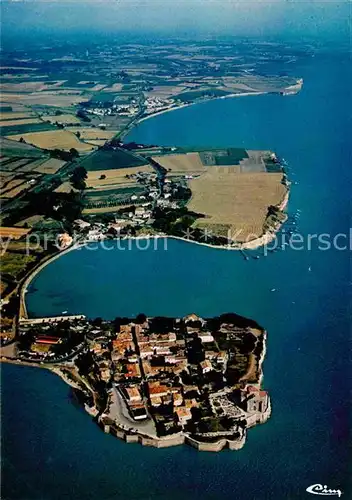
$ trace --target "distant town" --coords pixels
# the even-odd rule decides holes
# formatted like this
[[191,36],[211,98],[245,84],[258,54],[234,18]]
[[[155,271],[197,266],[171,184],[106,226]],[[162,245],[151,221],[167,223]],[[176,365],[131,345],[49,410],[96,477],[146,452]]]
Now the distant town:
[[19,321],[17,340],[2,351],[2,360],[47,368],[60,376],[73,388],[78,400],[103,430],[129,442],[137,442],[149,446],[164,447],[187,443],[200,450],[219,451],[224,448],[239,449],[244,445],[248,429],[267,420],[271,412],[270,398],[261,385],[263,373],[262,366],[265,354],[266,332],[253,321],[231,313],[205,320],[193,313],[183,318],[147,317],[142,313],[133,320],[119,317],[107,322],[100,317],[90,321],[83,316],[66,316],[51,318],[23,319]]

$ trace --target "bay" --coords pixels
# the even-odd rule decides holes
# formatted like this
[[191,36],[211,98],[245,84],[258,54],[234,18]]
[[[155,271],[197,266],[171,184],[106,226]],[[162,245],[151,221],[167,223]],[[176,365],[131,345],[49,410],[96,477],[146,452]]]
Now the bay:
[[[221,497],[251,499],[307,498],[306,487],[319,483],[347,490],[348,349],[349,333],[350,262],[348,250],[319,250],[315,241],[310,251],[290,249],[246,261],[236,252],[214,249],[175,240],[167,239],[167,251],[159,239],[157,248],[141,249],[142,241],[124,242],[120,250],[111,242],[111,250],[88,247],[66,254],[46,267],[33,281],[27,295],[28,310],[35,316],[58,314],[63,311],[112,318],[118,315],[132,316],[140,312],[174,316],[194,312],[207,316],[232,311],[254,318],[268,330],[268,349],[264,369],[264,385],[271,395],[274,413],[268,423],[251,430],[245,447],[240,451],[215,454],[198,453],[187,447],[156,450],[125,444],[103,434],[71,399],[68,387],[58,378],[43,370],[5,366],[2,371],[3,397],[3,498],[37,499],[88,498],[191,498],[214,499]],[[307,242],[308,234],[349,235],[349,209],[350,147],[348,143],[350,83],[348,57],[336,55],[319,57],[296,68],[305,81],[303,91],[295,97],[281,97],[276,95],[254,96],[212,101],[146,120],[134,129],[128,139],[151,144],[216,147],[229,146],[274,150],[288,161],[292,169],[291,179],[299,183],[292,187],[289,211],[301,210],[299,229]]]

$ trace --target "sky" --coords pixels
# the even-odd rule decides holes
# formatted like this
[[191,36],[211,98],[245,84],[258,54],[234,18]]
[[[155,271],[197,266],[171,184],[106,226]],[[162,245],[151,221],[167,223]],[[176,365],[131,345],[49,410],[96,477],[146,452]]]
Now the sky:
[[345,0],[327,0],[323,1],[309,0],[3,0],[1,4],[2,22],[5,34],[30,31],[57,32],[63,31],[88,30],[92,32],[103,31],[116,33],[126,31],[177,34],[194,34],[198,33],[212,35],[268,36],[283,34],[296,36],[324,36],[347,35],[351,27],[351,16],[352,2]]

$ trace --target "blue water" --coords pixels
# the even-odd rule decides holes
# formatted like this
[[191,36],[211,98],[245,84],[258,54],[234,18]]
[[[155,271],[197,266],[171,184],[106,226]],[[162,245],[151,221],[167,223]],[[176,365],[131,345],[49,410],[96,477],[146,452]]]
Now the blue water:
[[[256,319],[268,330],[268,350],[264,368],[264,384],[271,394],[274,412],[269,422],[250,431],[246,445],[242,451],[216,454],[197,453],[188,447],[158,450],[125,444],[103,434],[71,400],[67,386],[53,375],[39,370],[7,366],[3,368],[3,498],[27,499],[97,498],[102,499],[196,498],[289,499],[309,498],[306,488],[315,482],[345,489],[344,498],[349,498],[347,479],[348,362],[350,275],[349,252],[335,249],[321,251],[313,241],[312,250],[287,250],[254,260],[244,261],[238,253],[208,248],[168,239],[167,250],[139,250],[135,241],[128,250],[82,249],[65,255],[45,268],[32,283],[27,298],[28,309],[32,315],[51,315],[64,311],[111,318],[117,315],[152,314],[178,315],[194,312],[208,316],[231,310]],[[297,66],[297,74],[306,80],[300,95],[285,98],[273,95],[213,101],[156,117],[140,124],[129,136],[130,140],[168,145],[225,146],[229,145],[272,149],[287,160],[293,169],[292,178],[300,184],[293,186],[289,210],[302,209],[299,230],[306,239],[308,233],[349,234],[349,211],[350,149],[348,141],[350,90],[349,60],[336,55],[315,58],[311,63]]]

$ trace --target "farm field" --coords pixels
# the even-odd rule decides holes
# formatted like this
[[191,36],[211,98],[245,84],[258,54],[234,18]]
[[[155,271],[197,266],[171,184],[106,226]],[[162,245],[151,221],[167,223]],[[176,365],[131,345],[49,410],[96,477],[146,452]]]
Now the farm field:
[[33,113],[29,111],[28,112],[16,111],[11,111],[11,107],[9,111],[2,111],[0,108],[0,121],[15,120],[33,118],[37,118],[37,116]]
[[[85,209],[108,209],[110,212],[115,211],[124,206],[128,206],[136,202],[136,200],[131,200],[132,196],[137,196],[135,197],[145,196],[145,190],[142,186],[135,185],[131,186],[123,186],[114,188],[110,188],[98,190],[86,190],[84,199]],[[114,210],[109,209],[114,208]]]
[[104,88],[104,92],[120,92],[122,90],[123,86],[121,83],[116,83],[109,87],[106,87]]
[[1,98],[2,102],[7,103],[19,103],[24,104],[28,106],[40,105],[44,105],[56,107],[68,107],[90,99],[90,95],[81,95],[80,91],[79,93],[64,94],[57,92],[35,92],[33,93],[24,94],[16,93],[2,93]]
[[69,193],[72,191],[78,192],[77,191],[68,180],[56,188],[54,192],[59,193]]
[[117,134],[117,130],[104,130],[97,128],[89,127],[91,128],[75,127],[71,127],[66,129],[73,133],[79,132],[81,140],[92,142],[90,141],[95,140],[104,140],[104,142],[113,138]]
[[37,158],[43,156],[43,152],[39,149],[28,144],[16,141],[17,140],[10,140],[6,138],[0,137],[0,147],[2,155],[8,157],[24,157]]
[[44,220],[44,216],[40,215],[36,215],[29,217],[22,220],[15,224],[16,227],[22,227],[27,226],[25,227],[31,228],[35,226],[38,223]]
[[16,196],[25,190],[29,188],[28,184],[23,178],[19,179],[13,180],[8,183],[5,188],[2,189],[2,194],[1,194],[3,198],[12,198]]
[[0,120],[0,127],[15,127],[19,125],[35,124],[42,123],[44,123],[40,119],[34,116],[33,117],[17,119]]
[[6,245],[6,251],[11,252],[24,252],[28,250],[32,253],[33,252],[39,254],[43,252],[44,250],[42,246],[34,240],[35,241],[25,241],[19,240],[21,241],[12,241]]
[[259,237],[263,234],[263,227],[267,214],[269,206],[279,204],[283,199],[287,191],[286,187],[282,183],[282,173],[240,173],[235,171],[231,172],[223,167],[209,167],[207,172],[198,178],[189,181],[189,185],[192,192],[192,197],[188,205],[189,210],[206,215],[206,219],[197,220],[196,227],[207,228],[217,235],[226,236],[229,229],[233,233],[239,232],[235,239],[239,242],[243,242],[251,235]]
[[89,208],[85,208],[82,213],[84,215],[90,215],[107,213],[111,213],[115,212],[120,209],[125,208],[131,205],[119,205],[115,204],[117,205],[103,207]]
[[198,153],[187,153],[185,154],[175,154],[159,156],[153,156],[152,159],[154,161],[159,165],[168,171],[168,175],[192,174],[193,173],[197,174],[202,173],[206,171],[206,167],[204,166]]
[[[86,182],[87,188],[93,188],[95,189],[103,187],[106,188],[116,186],[135,185],[136,181],[132,178],[133,179],[126,177],[129,176],[136,175],[137,173],[144,172],[153,173],[155,172],[153,168],[146,165],[146,166],[127,168],[114,169],[94,171],[89,171],[88,176]],[[102,176],[105,176],[105,178],[101,179]]]
[[158,98],[165,99],[174,97],[174,96],[179,94],[187,88],[185,86],[171,85],[160,85],[158,86],[154,86],[152,90],[143,93],[148,97]]
[[131,167],[148,165],[148,163],[145,159],[140,159],[129,153],[125,151],[121,150],[114,150],[110,149],[108,150],[99,150],[85,158],[80,162],[80,166],[84,167],[88,171],[95,171],[115,169],[123,169]]
[[97,140],[93,140],[89,139],[90,140],[86,142],[89,142],[89,144],[100,147],[104,145],[106,142],[106,140],[104,139]]
[[179,100],[182,102],[188,102],[207,97],[220,97],[232,94],[230,90],[226,91],[215,88],[210,87],[203,90],[186,91],[174,96],[174,98]]
[[59,115],[44,115],[40,118],[45,121],[50,121],[48,122],[55,124],[57,121],[57,123],[66,124],[79,124],[80,122],[79,118],[72,114],[63,114]]
[[0,91],[5,92],[31,92],[47,90],[55,89],[59,87],[65,83],[65,79],[54,83],[50,83],[43,81],[33,81],[13,82],[15,81],[7,82],[2,82],[0,85]]
[[48,160],[43,162],[38,166],[34,168],[34,171],[39,173],[48,174],[54,174],[66,163],[65,161],[53,158],[48,159]]
[[207,150],[203,150],[199,152],[203,165],[208,166],[214,166],[219,165],[226,166],[239,165],[242,160],[248,158],[248,154],[246,150],[241,148],[226,148],[228,149]]
[[12,227],[7,227],[1,226],[0,229],[0,237],[4,239],[4,238],[19,239],[29,233],[30,229],[26,228]]
[[56,130],[56,127],[48,123],[42,122],[40,119],[36,122],[32,122],[24,124],[14,124],[10,126],[1,126],[1,135],[6,136],[10,136],[11,139],[12,136],[21,135],[28,133],[33,133],[45,131]]
[[62,149],[67,150],[74,148],[80,152],[88,152],[94,150],[94,146],[93,146],[80,142],[75,135],[65,130],[55,130],[51,131],[47,131],[14,135],[10,138],[18,141],[22,138],[28,143],[43,149]]

